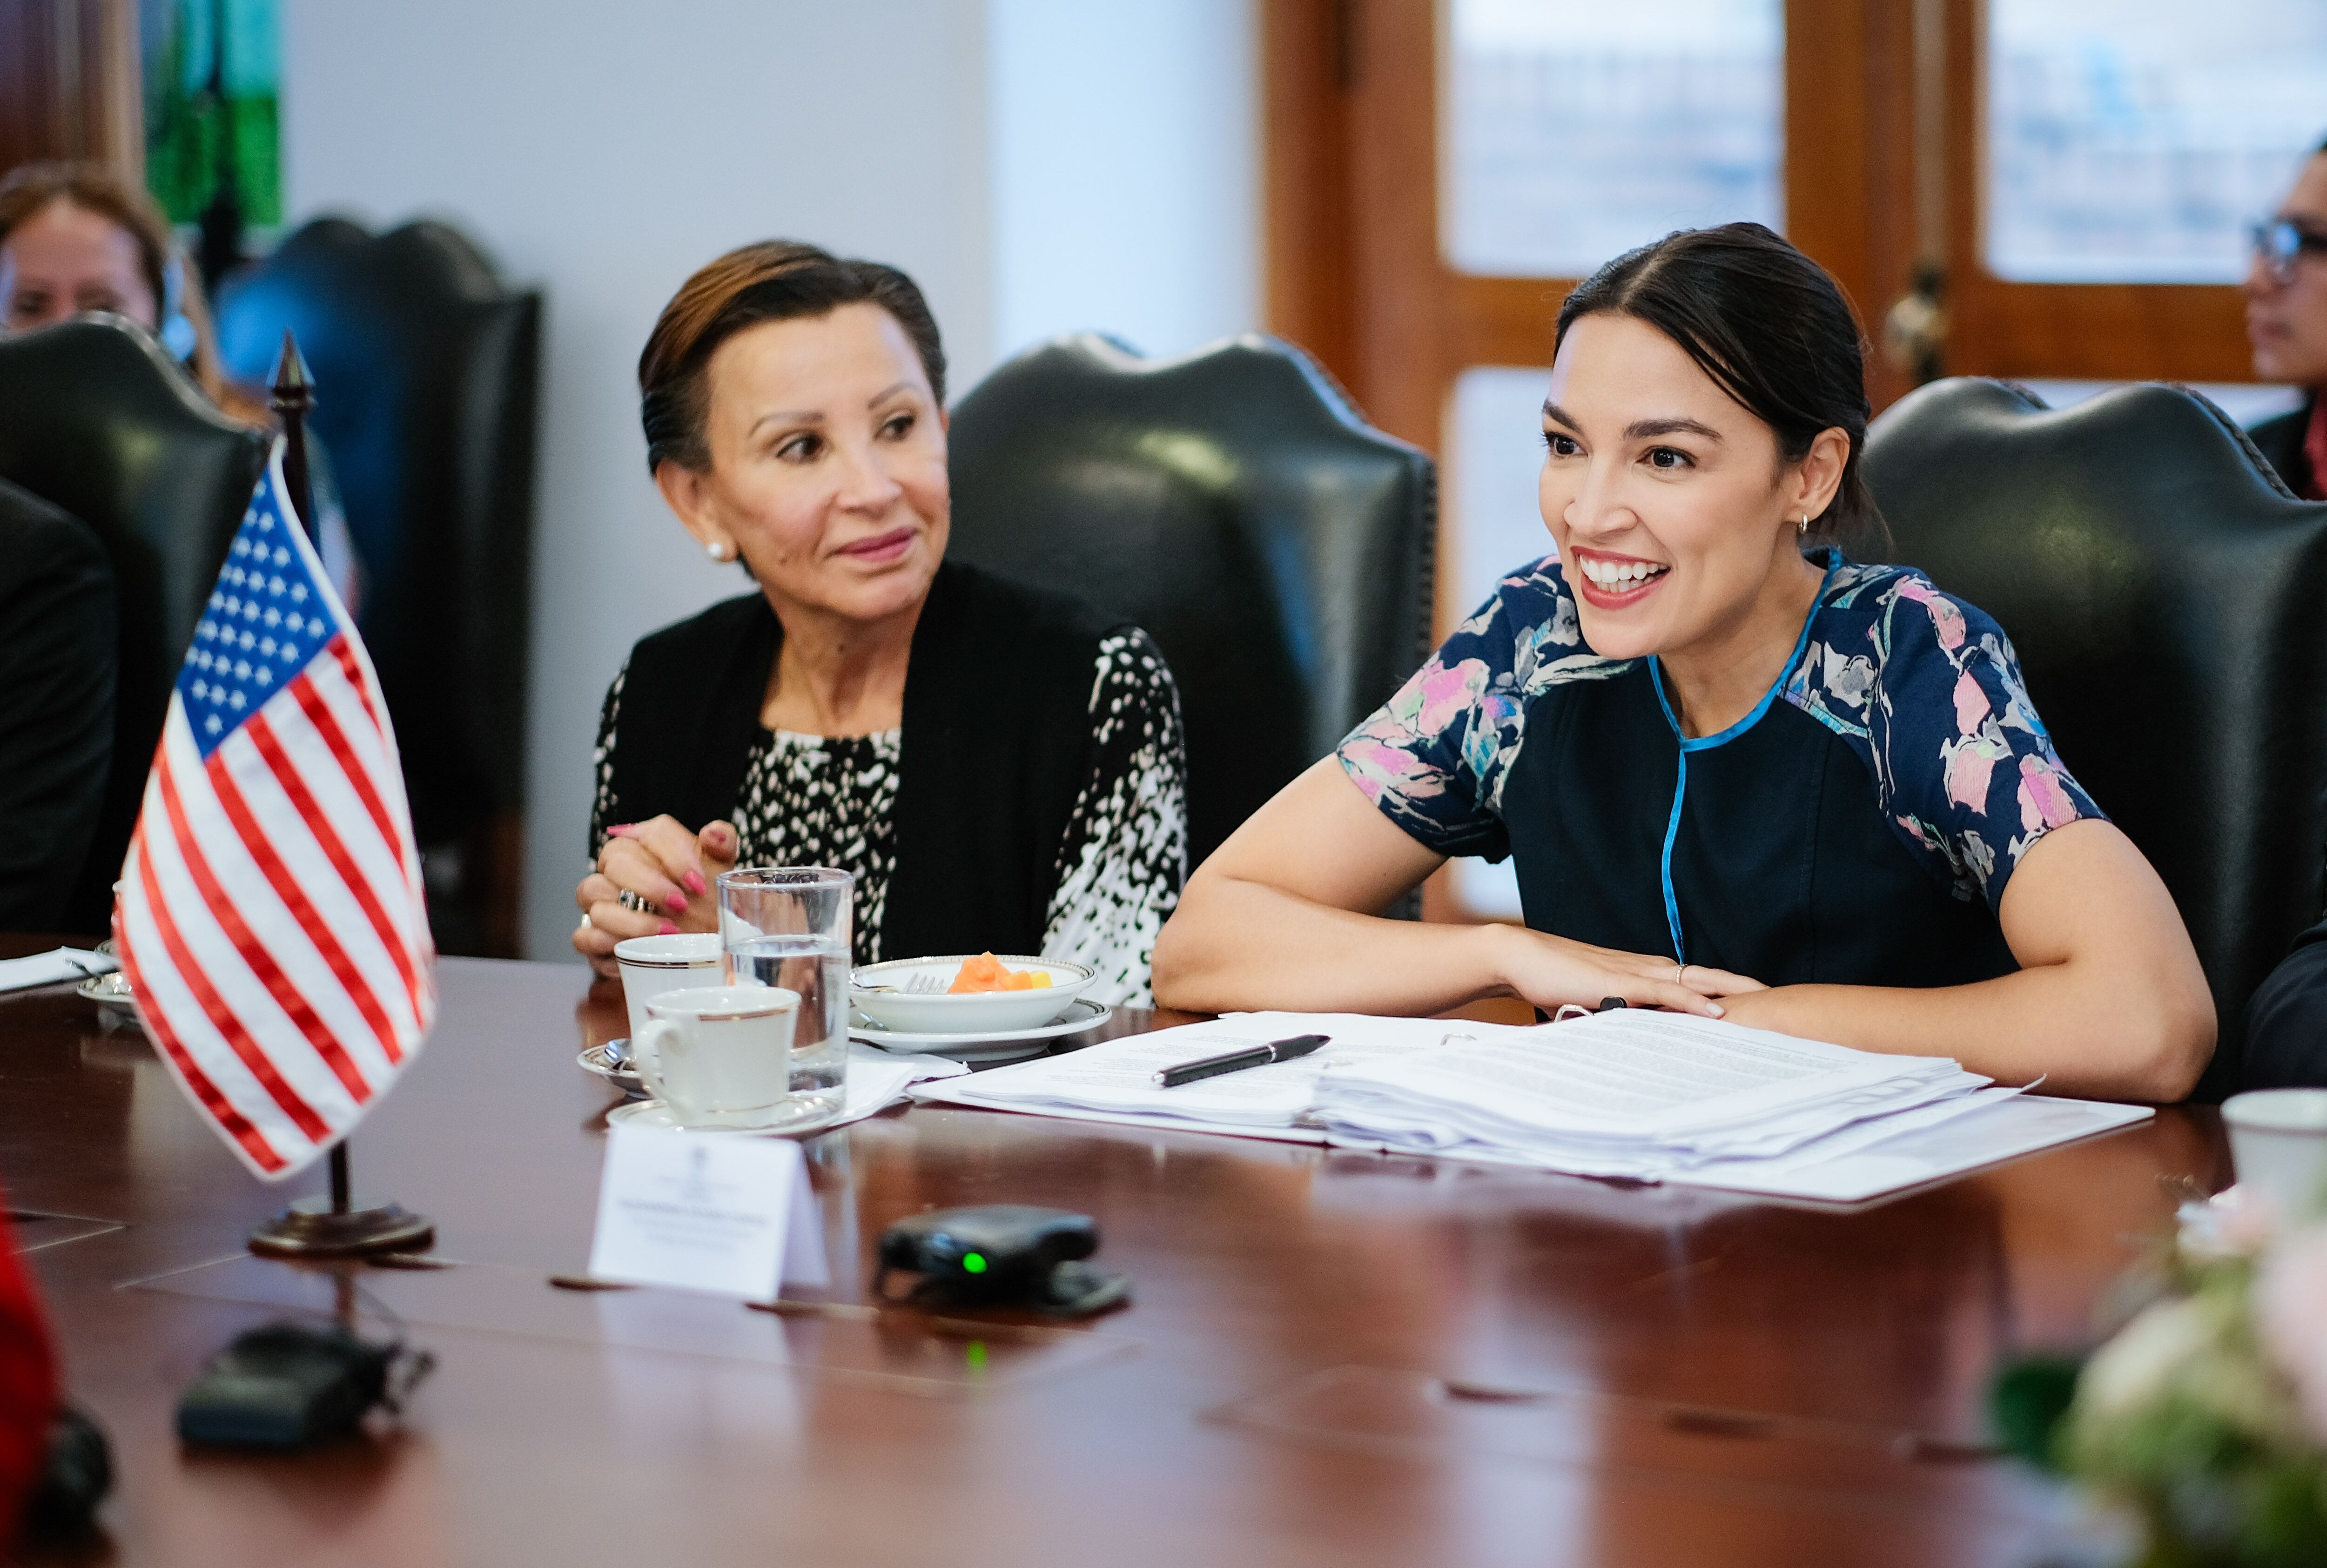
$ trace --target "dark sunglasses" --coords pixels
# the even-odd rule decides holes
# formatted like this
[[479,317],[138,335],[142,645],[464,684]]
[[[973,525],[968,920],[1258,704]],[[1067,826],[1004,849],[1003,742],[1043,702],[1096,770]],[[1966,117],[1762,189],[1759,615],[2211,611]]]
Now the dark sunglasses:
[[2249,238],[2254,254],[2262,260],[2273,279],[2283,286],[2294,280],[2297,261],[2302,255],[2327,255],[2327,235],[2307,229],[2291,219],[2280,219],[2250,224]]

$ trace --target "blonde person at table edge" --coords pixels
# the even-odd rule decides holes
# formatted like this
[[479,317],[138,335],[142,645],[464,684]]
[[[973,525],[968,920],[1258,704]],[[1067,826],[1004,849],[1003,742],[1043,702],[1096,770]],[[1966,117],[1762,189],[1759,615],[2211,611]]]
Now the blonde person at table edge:
[[[1427,1014],[1484,997],[1512,994],[1544,1008],[1615,997],[1878,1051],[1949,1056],[1999,1080],[2079,1095],[2168,1101],[2187,1094],[2210,1053],[2216,1024],[2208,990],[2177,910],[2150,865],[2068,773],[2028,700],[2011,647],[1994,622],[1909,569],[1853,563],[1838,541],[1883,534],[1857,469],[1868,413],[1859,329],[1832,278],[1766,228],[1738,224],[1677,234],[1611,262],[1563,303],[1543,417],[1539,501],[1556,554],[1514,572],[1389,703],[1247,822],[1194,874],[1154,955],[1158,1003],[1201,1011],[1268,1008]],[[1527,927],[1416,924],[1376,916],[1452,854],[1514,855]]]
[[773,240],[740,248],[700,269],[667,304],[640,357],[639,380],[650,469],[669,509],[714,562],[740,561],[757,589],[639,641],[606,695],[597,751],[591,871],[578,884],[575,946],[604,975],[621,938],[717,928],[716,874],[737,864],[827,865],[855,873],[855,961],[991,950],[1076,960],[1097,969],[1093,1000],[1145,1003],[1154,936],[1174,905],[1185,871],[1184,762],[1176,686],[1146,633],[1079,602],[944,560],[949,521],[944,352],[924,296],[900,270]]

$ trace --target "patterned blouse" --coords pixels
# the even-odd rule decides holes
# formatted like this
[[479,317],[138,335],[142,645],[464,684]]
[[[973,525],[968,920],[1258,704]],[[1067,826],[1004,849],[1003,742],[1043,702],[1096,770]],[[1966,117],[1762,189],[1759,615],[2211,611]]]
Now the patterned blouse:
[[[1639,770],[1641,817],[1663,844],[1663,896],[1676,950],[1683,947],[1671,869],[1684,810],[1718,812],[1725,803],[1687,781],[1716,761],[1704,754],[1747,733],[1778,703],[1819,727],[1780,726],[1789,735],[1830,734],[1864,764],[1882,820],[1899,845],[1957,901],[1983,900],[1992,911],[2026,851],[2052,828],[2102,813],[2064,767],[2026,694],[2012,646],[1994,621],[1904,566],[1855,565],[1827,550],[1825,579],[1790,661],[1759,708],[1719,735],[1682,739],[1656,661],[1605,659],[1584,644],[1575,602],[1556,555],[1509,575],[1390,701],[1341,742],[1338,756],[1348,776],[1392,820],[1422,845],[1446,855],[1510,854],[1515,830],[1506,813],[1515,767],[1531,733],[1577,730],[1575,704],[1597,688],[1636,685],[1648,718],[1627,730],[1602,697],[1584,741],[1565,740],[1562,766]],[[1530,812],[1559,796],[1556,786],[1530,783]],[[1620,736],[1664,738],[1612,756]],[[1649,787],[1649,763],[1632,759],[1653,750],[1659,796]],[[1742,782],[1734,773],[1721,784],[1734,795]]]
[[[1161,926],[1174,908],[1186,869],[1185,763],[1177,692],[1163,657],[1145,632],[1135,630],[1105,637],[1097,652],[1090,705],[1096,761],[1073,807],[1059,856],[1042,956],[1090,965],[1100,977],[1086,995],[1104,1003],[1143,1005],[1149,1001],[1151,953]],[[899,786],[902,729],[863,736],[827,737],[766,730],[747,767],[734,813],[743,863],[824,865],[855,872],[855,962],[878,962],[895,849],[894,812]],[[603,841],[613,773],[613,746],[627,666],[607,692],[594,758],[597,785],[591,826],[593,854]]]

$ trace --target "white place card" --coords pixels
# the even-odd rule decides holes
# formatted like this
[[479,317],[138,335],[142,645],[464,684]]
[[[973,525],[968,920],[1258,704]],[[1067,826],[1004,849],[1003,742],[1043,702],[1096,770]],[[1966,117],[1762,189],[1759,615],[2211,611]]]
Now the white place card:
[[696,1291],[762,1302],[773,1300],[785,1281],[804,1286],[830,1283],[819,1218],[799,1144],[780,1138],[714,1135],[619,1125],[610,1127],[590,1268],[594,1277]]

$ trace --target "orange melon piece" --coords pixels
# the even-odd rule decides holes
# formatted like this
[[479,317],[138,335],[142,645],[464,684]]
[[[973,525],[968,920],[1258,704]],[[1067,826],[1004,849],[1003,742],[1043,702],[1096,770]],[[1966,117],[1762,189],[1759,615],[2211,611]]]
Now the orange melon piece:
[[949,994],[984,994],[1051,987],[1052,979],[1047,971],[1014,971],[1005,966],[990,951],[964,961],[948,989]]

